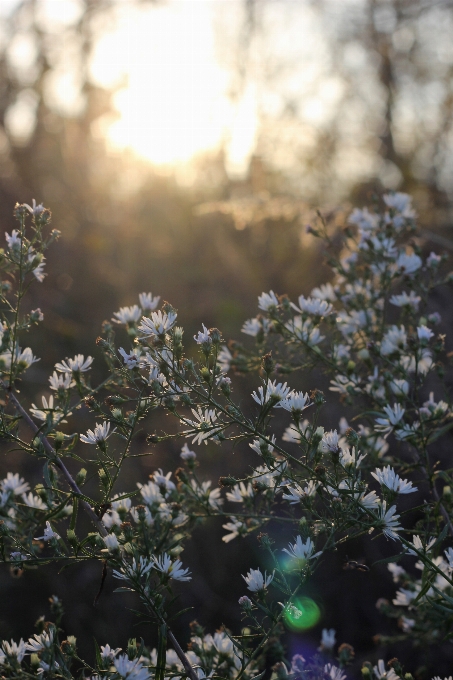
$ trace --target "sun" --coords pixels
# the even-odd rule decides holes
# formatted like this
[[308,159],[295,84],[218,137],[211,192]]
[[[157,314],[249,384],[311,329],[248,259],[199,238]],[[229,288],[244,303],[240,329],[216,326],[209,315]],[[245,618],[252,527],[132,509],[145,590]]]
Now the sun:
[[114,105],[119,117],[107,126],[106,135],[109,144],[118,149],[131,149],[139,156],[157,165],[172,165],[187,162],[197,155],[223,146],[229,154],[231,165],[239,167],[247,162],[254,147],[257,123],[256,105],[253,95],[248,91],[240,102],[233,103],[227,96],[230,73],[219,64],[216,54],[214,19],[216,4],[207,0],[175,0],[160,6],[144,9],[127,8],[118,19],[116,29],[100,39],[93,57],[92,72],[98,83],[109,85],[122,79],[127,83],[114,95]]

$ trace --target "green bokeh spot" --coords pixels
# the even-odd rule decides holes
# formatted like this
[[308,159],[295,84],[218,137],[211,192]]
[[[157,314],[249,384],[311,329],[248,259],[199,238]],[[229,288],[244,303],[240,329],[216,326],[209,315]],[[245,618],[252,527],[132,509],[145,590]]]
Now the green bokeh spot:
[[284,617],[286,626],[293,631],[301,631],[306,630],[316,625],[320,618],[321,612],[316,602],[309,598],[305,597],[297,599],[285,612]]

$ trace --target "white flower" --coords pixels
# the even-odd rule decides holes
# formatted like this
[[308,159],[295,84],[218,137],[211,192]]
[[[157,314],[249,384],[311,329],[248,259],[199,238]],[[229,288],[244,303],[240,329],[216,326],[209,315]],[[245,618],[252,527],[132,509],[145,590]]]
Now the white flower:
[[339,440],[340,442],[340,436],[337,432],[337,430],[333,430],[324,434],[320,443],[320,448],[323,453],[339,453],[340,451]]
[[[48,401],[43,395],[42,399],[43,409],[38,409],[33,403],[30,409],[30,413],[36,418],[45,422],[50,418],[53,426],[54,425],[67,422],[66,420],[62,420],[63,413],[58,406],[54,407],[54,398],[52,394]],[[71,416],[71,413],[66,414]]]
[[310,346],[313,347],[320,343],[325,338],[320,333],[319,328],[313,325],[311,319],[307,319],[303,321],[301,316],[297,315],[285,324],[286,329],[291,333],[294,334],[297,339],[301,340]]
[[225,529],[231,533],[229,533],[222,537],[222,541],[226,543],[230,542],[232,540],[242,534],[246,533],[246,525],[241,522],[232,516],[231,521],[221,526]]
[[101,423],[96,423],[94,430],[87,430],[86,435],[80,435],[80,440],[84,443],[88,444],[93,445],[99,444],[105,441],[115,430],[110,431],[110,423],[106,421],[107,422]]
[[190,450],[187,444],[188,443],[185,443],[182,448],[180,454],[181,459],[186,461],[189,460],[193,460],[197,457],[195,452]]
[[130,660],[126,654],[124,654],[119,657],[114,659],[114,666],[118,674],[123,678],[129,680],[149,680],[151,677],[149,670],[145,668],[139,659]]
[[201,500],[207,500],[210,506],[215,509],[219,509],[224,502],[220,495],[220,490],[221,489],[217,488],[211,491],[210,489],[212,482],[208,480],[200,484],[199,485],[195,479],[191,479],[191,486],[196,496],[200,498],[201,496]]
[[336,300],[336,295],[332,284],[328,283],[326,284],[322,284],[318,287],[314,288],[311,292],[311,297],[322,300],[327,300],[332,302]]
[[75,383],[72,378],[72,373],[66,373],[59,375],[55,370],[50,378],[49,376],[50,389],[57,391],[60,390],[67,390],[76,384]]
[[26,647],[25,643],[22,638],[19,643],[14,642],[12,639],[10,643],[4,639],[1,644],[3,650],[8,657],[15,657],[20,664],[23,659],[26,652]]
[[404,415],[405,409],[398,404],[394,404],[393,408],[389,405],[384,407],[384,411],[388,418],[376,418],[376,430],[382,432],[390,433],[396,425],[400,422]]
[[35,540],[41,540],[48,541],[52,539],[57,539],[57,540],[61,537],[55,532],[54,532],[51,526],[49,521],[46,521],[46,527],[44,530],[44,535],[40,537],[36,537]]
[[134,557],[131,564],[123,563],[123,565],[119,571],[113,570],[114,577],[118,579],[128,581],[130,578],[135,576],[142,577],[148,573],[155,566],[153,560],[148,560],[146,557],[140,556],[138,563]]
[[39,496],[34,496],[31,491],[28,496],[24,493],[22,496],[23,502],[29,507],[34,509],[43,510],[47,510],[47,507]]
[[23,204],[34,217],[39,216],[45,209],[43,205],[44,204],[36,204],[36,200],[32,198],[32,206],[29,205],[25,203]]
[[386,356],[402,350],[406,347],[407,338],[404,326],[400,325],[399,329],[395,324],[386,333],[383,338],[380,351],[382,356]]
[[56,364],[55,365],[56,370],[63,373],[79,373],[89,371],[94,359],[90,356],[88,356],[85,361],[84,355],[78,354],[72,359],[67,357],[66,360]]
[[100,650],[101,650],[100,654],[101,658],[106,659],[113,661],[113,660],[121,650],[121,648],[117,648],[115,649],[111,648],[109,644],[104,645],[106,646],[100,646]]
[[214,409],[207,409],[203,412],[201,408],[196,409],[190,409],[197,420],[193,421],[184,419],[183,421],[194,429],[185,431],[184,434],[192,436],[193,434],[192,444],[196,443],[201,444],[203,441],[206,445],[209,438],[214,438],[218,432],[222,429],[221,426],[215,426],[214,423],[217,419],[217,415]]
[[303,568],[308,560],[313,559],[322,554],[322,552],[314,553],[314,544],[309,536],[305,542],[304,542],[299,534],[294,544],[289,544],[287,549],[283,549],[292,559],[296,561],[297,566],[299,569]]
[[220,368],[222,373],[226,373],[230,370],[231,364],[233,357],[227,346],[223,345],[217,357],[217,362]]
[[150,506],[154,505],[158,505],[164,501],[164,498],[158,485],[151,481],[144,485],[136,483],[140,490],[140,492],[146,505]]
[[292,302],[291,305],[296,311],[301,312],[306,312],[315,316],[327,316],[332,312],[333,308],[332,304],[324,300],[317,298],[306,298],[302,295],[298,298],[299,308]]
[[334,628],[330,629],[323,629],[322,632],[321,642],[318,651],[325,651],[330,652],[334,649],[336,642],[336,632]]
[[383,501],[381,506],[378,509],[378,514],[377,519],[381,522],[383,533],[385,536],[393,540],[399,540],[398,531],[402,529],[398,521],[399,515],[395,515],[396,509],[395,505],[391,506],[388,511],[386,508],[386,501]]
[[442,260],[442,256],[437,254],[433,252],[432,251],[426,260],[426,265],[430,268],[438,267],[437,266],[441,261]]
[[268,381],[265,387],[260,386],[257,391],[259,393],[253,392],[251,396],[258,404],[263,405],[269,402],[276,404],[287,397],[291,390],[287,385],[287,383],[282,384],[275,381],[268,380]]
[[198,333],[194,338],[198,345],[199,344],[206,344],[204,343],[212,344],[212,339],[210,336],[210,331],[206,328],[204,324],[202,324],[203,330],[204,331],[198,331]]
[[404,292],[399,295],[394,295],[389,299],[390,303],[396,306],[403,307],[411,307],[415,311],[417,311],[421,298],[419,295],[418,297],[412,289],[409,293]]
[[12,250],[12,249],[16,249],[19,250],[21,245],[21,237],[20,239],[19,234],[20,233],[18,230],[14,229],[11,234],[11,236],[6,232],[5,231],[5,236],[8,248]]
[[245,499],[254,497],[254,493],[252,485],[249,482],[247,485],[241,481],[240,483],[235,485],[230,492],[227,492],[226,496],[229,501],[233,502],[237,502],[241,503]]
[[422,265],[422,260],[417,254],[411,254],[401,253],[396,262],[396,266],[400,273],[405,274],[411,274],[417,271]]
[[359,495],[358,500],[363,507],[367,509],[376,509],[379,505],[380,502],[374,490],[367,494],[363,493]]
[[345,468],[355,466],[357,469],[366,456],[366,454],[362,454],[358,455],[358,452],[354,446],[351,451],[348,446],[340,450],[340,454],[339,463]]
[[159,469],[153,472],[152,478],[157,486],[165,493],[166,498],[170,492],[175,490],[176,488],[175,484],[171,480],[172,472],[168,472],[165,476],[163,473],[162,469]]
[[121,307],[118,312],[115,312],[113,316],[117,318],[111,319],[116,323],[126,325],[133,324],[137,322],[141,317],[142,314],[141,309],[137,305]]
[[382,197],[385,203],[389,208],[392,208],[398,212],[403,213],[411,212],[411,216],[413,216],[411,209],[411,203],[412,199],[410,195],[400,192],[393,192],[395,193],[386,194]]
[[103,540],[109,552],[114,552],[118,550],[119,548],[119,543],[117,537],[113,532],[112,534],[108,534],[108,535],[103,537]]
[[[293,424],[285,429],[285,431],[282,436],[282,440],[288,442],[300,444],[301,442],[301,436],[299,432]],[[300,426],[303,432],[306,428],[304,428],[304,423],[309,423],[306,419]]]
[[30,638],[26,644],[26,650],[33,653],[36,653],[51,647],[53,643],[54,633],[53,629],[49,629],[48,633],[44,632],[39,635],[37,634]]
[[138,328],[144,335],[162,335],[172,328],[171,327],[175,324],[177,317],[176,312],[172,311],[166,313],[159,310],[158,312],[153,312],[150,318],[146,317],[142,318],[141,323]]
[[272,290],[268,293],[262,293],[258,298],[258,305],[260,309],[264,311],[268,311],[273,308],[278,307],[279,302],[274,292]]
[[34,356],[31,348],[27,347],[22,352],[19,348],[17,355],[16,361],[18,365],[19,365],[23,368],[27,368],[39,360],[39,359]]
[[390,465],[388,465],[382,469],[376,468],[375,472],[370,473],[382,486],[388,487],[388,489],[400,494],[405,494],[412,493],[418,490],[410,481],[401,479],[399,476]]
[[141,352],[139,348],[134,348],[128,353],[121,347],[117,350],[122,357],[125,364],[127,368],[131,370],[138,365],[140,360]]
[[285,398],[280,401],[277,406],[291,412],[295,415],[300,415],[304,409],[312,405],[308,393],[296,392],[293,391]]
[[182,564],[180,560],[176,559],[173,563],[170,556],[165,553],[157,559],[154,557],[154,565],[157,570],[175,580],[184,581],[188,581],[192,579],[188,568],[184,569],[181,568]]
[[452,569],[453,569],[453,548],[449,547],[444,553],[447,559],[449,567]]
[[372,231],[378,227],[379,223],[379,217],[377,214],[368,212],[370,211],[366,207],[362,209],[355,208],[351,214],[348,219],[349,223],[357,225],[361,230],[366,231]]
[[324,673],[327,674],[330,679],[331,680],[346,680],[347,676],[343,673],[341,669],[332,664],[326,664],[324,667]]
[[29,490],[29,485],[21,476],[20,478],[18,473],[14,473],[8,472],[6,477],[0,482],[0,486],[3,492],[11,492],[15,495],[20,495],[24,493]]
[[160,296],[155,296],[153,297],[152,293],[139,293],[139,299],[140,305],[143,310],[147,310],[151,311],[155,310],[158,305],[160,300]]
[[311,479],[303,489],[299,484],[295,484],[291,486],[288,486],[288,494],[283,493],[282,498],[287,501],[291,504],[295,504],[300,502],[304,499],[314,496],[319,485],[319,484],[312,480]]
[[418,552],[429,552],[435,543],[437,539],[431,537],[425,545],[423,544],[422,540],[419,535],[413,535],[412,543],[415,549],[416,550],[407,549],[407,554],[415,556],[418,556]]
[[390,383],[390,388],[394,394],[398,397],[403,397],[408,395],[410,386],[408,381],[402,379],[398,379],[394,378]]
[[388,569],[392,575],[393,580],[396,584],[397,583],[399,582],[401,575],[402,577],[406,573],[405,569],[394,563],[390,563],[389,565],[388,563]]
[[272,581],[274,577],[274,573],[268,576],[266,571],[263,577],[263,575],[259,568],[257,569],[250,569],[246,576],[242,575],[243,578],[247,584],[248,589],[252,592],[256,592],[261,591],[266,589]]
[[108,510],[102,517],[102,521],[106,528],[110,530],[112,526],[117,525],[117,526],[121,525],[122,521],[117,511],[113,510]]
[[434,335],[433,331],[427,327],[423,325],[418,327],[417,328],[417,335],[419,340],[422,341],[429,341]]

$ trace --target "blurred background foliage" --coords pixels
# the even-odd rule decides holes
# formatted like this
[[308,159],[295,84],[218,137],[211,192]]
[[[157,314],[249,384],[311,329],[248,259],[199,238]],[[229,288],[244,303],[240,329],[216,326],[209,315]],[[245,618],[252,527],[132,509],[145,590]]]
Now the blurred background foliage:
[[[322,253],[304,230],[318,206],[339,229],[351,204],[363,204],[385,188],[412,192],[423,228],[421,244],[427,251],[449,249],[453,190],[453,3],[440,0],[154,0],[2,0],[0,7],[0,181],[1,230],[13,229],[12,210],[15,201],[41,201],[53,211],[53,224],[64,236],[48,255],[48,278],[31,293],[30,308],[41,307],[46,317],[32,348],[41,357],[23,387],[24,394],[47,393],[47,378],[55,361],[78,352],[91,353],[102,322],[122,305],[135,304],[139,292],[152,291],[176,306],[189,339],[202,324],[219,327],[226,338],[237,337],[243,320],[255,314],[257,294],[270,289],[293,296],[308,292],[326,278]],[[242,594],[241,572],[258,563],[255,543],[222,545],[220,525],[199,530],[184,555],[197,577],[184,596],[184,605],[194,605],[203,626],[239,625],[233,593]],[[390,578],[377,589],[364,574],[341,571],[341,554],[317,578],[313,587],[323,599],[323,625],[339,629],[339,642],[352,642],[364,653],[374,655],[373,634],[391,631],[375,610],[376,597],[394,592]],[[133,619],[108,584],[97,610],[91,604],[98,587],[98,564],[64,573],[58,587],[83,650],[91,649],[91,638],[123,647]],[[54,589],[55,570],[41,571],[14,582],[3,570],[0,582],[0,637],[28,635]],[[208,448],[201,453],[208,478],[241,468],[240,457]],[[155,447],[152,457],[141,464],[144,477],[161,464],[167,470],[178,465],[178,446]],[[9,455],[0,461],[3,469],[21,465],[25,474],[40,482],[35,463]],[[292,653],[315,648],[320,628],[289,641]],[[305,388],[326,387],[318,375],[301,382]],[[126,470],[124,490],[132,489],[137,470]],[[363,557],[371,561],[382,557],[376,545]],[[246,396],[250,386],[245,378],[237,393]],[[334,409],[327,413],[335,427],[339,413]],[[93,370],[94,380],[103,375],[101,365]],[[434,304],[440,307],[449,302],[441,296]]]

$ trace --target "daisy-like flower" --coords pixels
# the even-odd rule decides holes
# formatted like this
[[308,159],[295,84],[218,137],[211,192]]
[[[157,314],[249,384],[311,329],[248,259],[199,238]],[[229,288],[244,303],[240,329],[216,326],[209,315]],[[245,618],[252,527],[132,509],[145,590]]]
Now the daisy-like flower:
[[323,629],[322,632],[320,647],[319,646],[318,651],[323,651],[332,652],[335,646],[336,642],[336,632],[333,628],[331,629]]
[[347,676],[343,672],[341,669],[334,665],[329,663],[324,666],[324,672],[330,680],[346,680]]
[[300,416],[300,415],[304,409],[312,405],[308,393],[296,392],[293,391],[285,398],[280,401],[276,406],[291,412],[295,416]]
[[40,360],[34,356],[31,348],[28,347],[23,350],[19,349],[17,354],[16,361],[17,365],[22,368],[26,369],[34,363]]
[[274,308],[279,306],[279,302],[274,292],[272,290],[268,293],[263,292],[258,298],[258,307],[264,311],[268,311]]
[[14,473],[8,472],[6,477],[0,482],[0,486],[3,492],[11,492],[15,495],[20,495],[24,493],[29,490],[29,485],[21,476],[20,478],[18,473]]
[[181,459],[185,461],[191,460],[195,460],[196,458],[196,454],[195,452],[190,450],[187,444],[188,443],[185,443],[182,448],[180,454]]
[[[62,419],[63,413],[60,407],[56,406],[54,408],[54,398],[51,394],[48,401],[44,395],[42,398],[42,409],[38,409],[34,403],[30,409],[30,413],[36,418],[45,422],[48,420],[50,415],[52,423],[54,425],[61,423],[66,423],[67,421]],[[65,415],[73,415],[69,413]]]
[[5,236],[8,248],[11,250],[19,250],[21,245],[21,239],[19,235],[20,232],[18,230],[14,229],[11,234],[11,236],[6,232],[5,231]]
[[72,373],[72,374],[85,372],[90,370],[91,366],[93,362],[93,357],[89,356],[85,359],[84,355],[79,354],[72,358],[67,358],[63,361],[56,364],[55,365],[56,370],[63,373]]
[[191,426],[192,429],[184,432],[184,434],[192,436],[193,434],[192,444],[196,443],[200,444],[203,442],[207,445],[207,440],[216,436],[216,435],[222,428],[219,426],[214,425],[214,423],[217,419],[217,415],[214,409],[205,409],[204,411],[200,408],[191,410],[196,419],[193,421],[184,419],[183,422]]
[[448,564],[451,569],[453,569],[453,548],[449,547],[448,549],[444,551]]
[[144,310],[154,311],[158,305],[160,300],[160,296],[155,296],[153,297],[152,293],[143,293],[139,294],[140,307]]
[[300,535],[297,536],[294,544],[289,543],[288,548],[283,549],[283,552],[285,552],[295,561],[298,568],[301,569],[305,566],[308,560],[313,559],[322,554],[322,552],[314,553],[315,545],[309,536],[304,543]]
[[109,552],[112,553],[118,550],[119,550],[119,543],[117,537],[113,532],[112,534],[108,534],[108,535],[103,537],[103,540]]
[[374,665],[373,669],[375,676],[378,680],[400,680],[400,676],[397,675],[393,669],[385,670],[385,662],[381,659],[379,659],[376,667]]
[[231,364],[233,357],[227,346],[223,345],[217,357],[217,363],[222,373],[226,373],[230,370]]
[[374,490],[367,494],[364,492],[358,496],[358,500],[362,507],[368,509],[375,509],[379,507],[380,500]]
[[121,648],[117,648],[115,649],[111,648],[109,644],[104,645],[106,646],[100,646],[100,655],[102,659],[107,659],[111,661],[116,657],[121,650]]
[[41,214],[45,209],[43,205],[44,204],[37,204],[35,199],[32,199],[32,206],[29,206],[31,205],[25,203],[23,204],[31,214],[35,217],[41,215]]
[[162,335],[172,328],[177,318],[176,312],[172,311],[166,313],[159,310],[159,311],[152,313],[150,318],[146,317],[142,318],[141,323],[138,328],[144,335]]
[[36,634],[27,641],[26,646],[26,650],[32,653],[37,653],[46,649],[48,649],[52,646],[54,637],[54,632],[52,628],[50,628],[48,633],[44,632],[40,634]]
[[192,579],[188,568],[182,570],[182,562],[177,559],[173,562],[168,554],[165,553],[158,558],[154,558],[154,567],[163,574],[174,580],[184,581],[188,581]]
[[105,442],[110,435],[114,433],[115,429],[110,432],[110,423],[106,421],[103,423],[96,423],[94,430],[88,429],[86,435],[80,435],[80,440],[84,443],[92,445],[96,445]]
[[345,468],[353,467],[354,466],[358,468],[366,456],[366,454],[362,454],[358,455],[358,452],[354,446],[350,451],[349,447],[341,448],[339,461],[341,465]]
[[436,538],[431,537],[425,545],[419,535],[413,535],[412,543],[415,549],[415,550],[411,549],[407,549],[407,554],[419,557],[416,551],[421,552],[429,552],[430,550],[436,542]]
[[22,638],[18,643],[12,640],[9,642],[5,640],[2,641],[1,645],[4,652],[8,657],[16,658],[18,662],[21,663],[26,653],[26,644]]
[[399,273],[409,275],[415,273],[422,265],[422,261],[420,257],[414,253],[410,254],[402,253],[398,258],[396,262],[396,266]]
[[260,386],[257,391],[259,393],[253,392],[251,396],[259,405],[263,405],[269,403],[269,402],[275,405],[286,398],[289,394],[291,390],[287,385],[287,383],[278,383],[275,381],[268,380],[266,387]]
[[145,667],[143,665],[139,659],[130,660],[126,654],[124,654],[114,659],[113,664],[118,674],[123,678],[129,680],[149,680],[151,677],[149,670]]
[[282,498],[292,504],[300,503],[305,498],[314,496],[319,485],[316,481],[310,480],[307,485],[303,488],[298,484],[294,484],[288,487],[288,493],[283,493]]
[[424,325],[420,325],[422,326],[417,327],[417,333],[418,339],[422,342],[428,342],[434,335],[433,331],[426,326]]
[[210,331],[206,328],[204,324],[202,324],[203,329],[202,331],[198,331],[198,334],[194,336],[195,341],[199,344],[212,344],[212,339],[210,336]]
[[128,581],[130,578],[135,576],[142,577],[148,573],[154,566],[153,560],[149,560],[141,555],[138,562],[134,557],[131,564],[123,564],[120,570],[113,570],[113,573],[116,579]]
[[49,521],[46,521],[46,527],[44,530],[44,535],[40,537],[35,537],[35,540],[43,540],[47,542],[48,541],[52,539],[56,539],[57,540],[61,537],[55,532],[54,532],[51,526]]
[[380,351],[382,356],[387,356],[393,354],[393,353],[402,351],[406,347],[407,341],[407,337],[405,329],[402,325],[398,328],[395,324],[385,334],[382,341]]
[[242,575],[243,578],[247,584],[248,589],[252,592],[257,592],[265,590],[269,586],[272,581],[274,577],[274,573],[268,576],[266,571],[264,575],[263,575],[259,568],[257,569],[250,569],[246,576]]
[[241,522],[232,516],[230,523],[229,522],[221,526],[229,532],[229,533],[222,537],[222,542],[228,543],[240,535],[244,535],[247,529],[246,525]]
[[140,319],[142,314],[141,310],[138,305],[129,306],[121,307],[118,312],[113,313],[115,318],[111,319],[116,323],[124,325],[134,324]]
[[323,317],[328,315],[332,312],[333,308],[332,304],[324,300],[317,298],[306,298],[302,295],[298,298],[299,308],[293,303],[290,304],[296,311],[301,312],[305,312],[314,316],[318,316]]
[[137,483],[144,502],[147,506],[159,505],[164,502],[164,498],[158,485],[151,481],[144,485]]
[[394,295],[389,299],[390,303],[396,306],[401,307],[409,307],[416,311],[418,310],[419,304],[421,300],[421,297],[416,295],[412,289],[409,294],[404,292],[399,295]]
[[393,540],[400,540],[397,532],[401,530],[401,526],[398,521],[400,516],[395,514],[396,510],[396,506],[394,505],[387,510],[386,501],[383,501],[378,510],[378,514],[377,518],[380,522],[383,533],[385,536]]
[[383,410],[387,416],[387,418],[376,418],[376,430],[388,434],[390,434],[394,428],[402,419],[406,410],[400,406],[402,405],[394,403],[393,408],[389,405],[385,406]]
[[[33,269],[32,272],[38,282],[42,283],[44,279],[47,274],[43,271],[45,266],[45,257],[42,257],[42,259],[38,266]],[[34,258],[34,255],[29,254],[29,260]]]
[[121,355],[126,366],[130,370],[134,368],[139,364],[141,353],[139,348],[133,348],[128,354],[121,346],[118,350],[119,354]]
[[260,320],[257,318],[253,318],[245,321],[242,327],[241,332],[245,334],[249,335],[253,337],[256,337],[263,327]]
[[235,485],[230,492],[227,492],[226,496],[228,501],[242,503],[245,499],[254,497],[254,493],[252,485],[249,482],[247,485],[243,482],[239,482],[241,483]]
[[325,433],[322,437],[320,444],[321,451],[324,453],[332,453],[337,454],[341,451],[339,443],[340,441],[340,436],[335,428],[335,430]]
[[24,504],[31,508],[41,510],[47,510],[47,506],[45,504],[39,496],[34,496],[31,491],[28,496],[24,493],[22,497]]
[[67,390],[74,386],[75,382],[72,380],[72,373],[58,374],[55,370],[49,378],[50,389],[57,391],[60,390]]
[[418,490],[410,481],[401,479],[399,476],[389,464],[382,469],[376,468],[375,472],[370,473],[379,482],[381,486],[385,486],[390,490],[400,494],[406,494],[415,492]]

